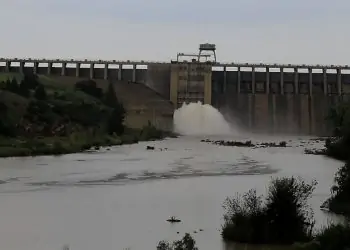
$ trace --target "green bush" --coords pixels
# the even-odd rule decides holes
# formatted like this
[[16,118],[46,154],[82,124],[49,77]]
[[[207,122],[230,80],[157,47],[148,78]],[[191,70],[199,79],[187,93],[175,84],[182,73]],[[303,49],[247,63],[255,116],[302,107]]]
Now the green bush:
[[143,127],[140,132],[140,134],[139,138],[141,141],[154,140],[158,140],[164,138],[164,133],[163,131],[158,129],[154,126],[149,123],[148,124],[148,125]]
[[181,240],[175,241],[171,244],[169,242],[165,241],[161,241],[158,243],[157,250],[198,250],[197,246],[196,248],[196,243],[195,241],[189,233],[186,233],[184,237]]
[[120,135],[124,133],[124,128],[125,130],[124,123],[125,115],[125,111],[124,107],[120,104],[113,109],[113,110],[107,122],[107,129],[109,134],[114,134]]
[[335,183],[332,187],[331,192],[332,192],[332,196],[325,202],[327,208],[331,211],[340,214],[350,215],[350,163],[349,161],[341,167],[337,172],[334,179]]
[[279,178],[272,180],[268,190],[268,196],[264,199],[256,194],[256,190],[251,190],[242,196],[238,195],[232,198],[227,198],[224,203],[225,214],[224,215],[224,223],[221,234],[225,240],[234,241],[243,243],[262,244],[291,244],[296,241],[303,242],[309,241],[312,237],[312,233],[314,225],[312,210],[308,207],[307,202],[311,195],[317,183],[314,180],[311,184],[305,183],[302,179],[292,178]]

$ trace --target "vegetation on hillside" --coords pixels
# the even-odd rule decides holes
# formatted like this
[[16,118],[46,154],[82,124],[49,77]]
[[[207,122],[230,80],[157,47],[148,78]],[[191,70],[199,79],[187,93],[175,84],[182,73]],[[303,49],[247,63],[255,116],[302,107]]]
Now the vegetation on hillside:
[[164,137],[164,133],[149,125],[140,130],[125,128],[124,123],[126,112],[122,104],[118,101],[112,82],[105,92],[91,80],[78,81],[74,86],[60,85],[55,82],[44,81],[38,76],[34,74],[26,74],[20,78],[18,77],[9,78],[4,81],[0,82],[0,156],[16,156],[46,154],[58,154],[75,152],[88,149],[94,146],[117,145],[125,143],[132,143],[142,140],[159,139]]

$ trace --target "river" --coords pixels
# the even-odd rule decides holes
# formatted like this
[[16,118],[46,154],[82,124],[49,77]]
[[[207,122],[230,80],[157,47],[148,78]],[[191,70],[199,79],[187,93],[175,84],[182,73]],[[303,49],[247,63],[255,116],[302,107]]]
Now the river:
[[[226,249],[220,237],[220,229],[223,214],[222,203],[225,197],[254,188],[264,195],[271,176],[302,176],[307,180],[316,179],[319,183],[310,202],[314,210],[318,227],[337,217],[333,218],[319,210],[319,206],[329,195],[335,172],[343,163],[321,156],[302,154],[305,147],[319,147],[323,143],[305,138],[271,138],[256,137],[256,140],[272,141],[284,139],[292,147],[282,148],[262,148],[256,149],[219,146],[199,141],[202,137],[182,137],[156,142],[147,142],[103,149],[97,152],[83,153],[54,157],[50,156],[0,159],[0,249],[13,250],[33,250],[62,249],[63,245],[68,244],[71,250],[121,249],[140,250],[156,249],[157,241],[180,239],[187,231],[193,235],[200,250]],[[171,215],[181,219],[182,223],[172,224],[166,221]],[[147,145],[156,146],[154,151],[146,150]]]

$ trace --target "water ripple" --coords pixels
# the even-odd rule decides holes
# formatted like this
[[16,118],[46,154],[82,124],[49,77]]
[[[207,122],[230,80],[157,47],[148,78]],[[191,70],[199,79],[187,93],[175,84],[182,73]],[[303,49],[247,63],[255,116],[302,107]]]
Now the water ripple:
[[191,178],[200,177],[223,176],[250,175],[262,175],[275,173],[279,170],[271,169],[270,165],[253,160],[247,157],[243,157],[237,163],[232,163],[221,161],[220,164],[213,164],[209,169],[194,167],[180,159],[169,165],[171,168],[166,171],[158,171],[142,170],[135,172],[124,172],[113,175],[106,178],[83,180],[57,181],[43,182],[31,182],[26,184],[33,186],[73,186],[96,185],[121,185],[151,181],[169,179]]

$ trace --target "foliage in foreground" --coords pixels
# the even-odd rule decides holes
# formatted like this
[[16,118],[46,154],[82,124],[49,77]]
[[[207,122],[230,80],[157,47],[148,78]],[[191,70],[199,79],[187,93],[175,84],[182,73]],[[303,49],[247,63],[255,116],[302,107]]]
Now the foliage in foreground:
[[340,214],[350,215],[350,163],[349,161],[341,167],[337,172],[334,179],[335,183],[332,187],[331,192],[332,192],[332,196],[326,202],[326,207],[332,212]]
[[330,109],[330,112],[327,118],[331,123],[333,128],[332,134],[333,138],[328,139],[326,142],[326,154],[334,158],[341,160],[348,160],[350,156],[350,101],[342,101]]
[[171,245],[169,242],[165,241],[161,241],[158,243],[157,250],[198,250],[197,246],[196,248],[196,243],[195,241],[189,233],[186,233],[184,237],[180,240],[174,241]]
[[343,225],[341,224],[335,225],[333,224],[326,227],[321,230],[318,233],[315,238],[315,241],[318,242],[317,246],[313,249],[318,250],[343,250],[350,249],[350,227],[349,223],[347,223]]
[[311,240],[314,226],[313,212],[307,203],[317,183],[315,181],[308,183],[299,178],[292,177],[290,178],[281,178],[273,179],[268,189],[268,193],[266,198],[257,195],[256,190],[251,190],[242,196],[238,195],[232,198],[227,198],[224,203],[225,214],[224,215],[224,223],[221,234],[225,240],[234,241],[242,243],[263,244],[291,244],[294,242],[306,242]]
[[329,211],[340,214],[350,215],[350,101],[342,101],[331,108],[328,118],[332,123],[333,127],[333,137],[326,140],[326,154],[336,159],[346,161],[346,164],[339,169],[335,176],[335,183],[331,190],[332,194],[331,198],[327,200],[324,204],[325,207],[329,209]]

